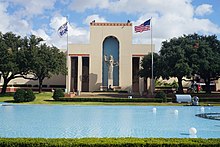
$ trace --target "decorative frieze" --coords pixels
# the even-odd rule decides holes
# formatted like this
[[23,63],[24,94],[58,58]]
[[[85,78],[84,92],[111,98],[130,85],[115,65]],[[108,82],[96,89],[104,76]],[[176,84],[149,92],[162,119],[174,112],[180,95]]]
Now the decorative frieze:
[[132,23],[128,22],[129,23],[111,23],[105,22],[107,23],[101,23],[91,22],[90,25],[93,26],[132,26]]

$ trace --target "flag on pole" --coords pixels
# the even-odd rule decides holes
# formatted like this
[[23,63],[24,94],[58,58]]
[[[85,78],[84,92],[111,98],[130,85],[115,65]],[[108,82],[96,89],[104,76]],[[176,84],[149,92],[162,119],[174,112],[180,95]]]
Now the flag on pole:
[[142,24],[138,26],[135,26],[135,32],[137,33],[138,32],[143,33],[141,32],[150,30],[150,23],[151,19],[150,19],[146,21]]
[[68,22],[65,23],[61,26],[58,28],[58,33],[60,37],[61,37],[68,32],[68,24],[67,26]]

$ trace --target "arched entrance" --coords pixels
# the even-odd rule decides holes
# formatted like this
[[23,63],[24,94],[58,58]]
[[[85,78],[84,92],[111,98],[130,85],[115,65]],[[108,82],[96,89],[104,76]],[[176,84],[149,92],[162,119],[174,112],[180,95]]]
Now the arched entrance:
[[[109,85],[114,86],[119,86],[119,54],[119,42],[117,38],[113,36],[108,36],[110,37],[106,37],[103,42],[103,49],[102,72],[102,86],[108,86],[109,88]],[[108,73],[109,69],[108,62],[104,61],[106,60],[107,59],[109,61],[110,56],[112,56],[114,60],[113,73],[113,85],[110,84],[108,78]],[[106,55],[106,59],[105,58]]]

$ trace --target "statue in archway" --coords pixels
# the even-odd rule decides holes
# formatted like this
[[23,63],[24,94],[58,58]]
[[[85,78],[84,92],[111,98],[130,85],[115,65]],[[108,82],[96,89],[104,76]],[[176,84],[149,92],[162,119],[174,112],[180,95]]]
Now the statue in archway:
[[118,66],[118,62],[114,61],[114,59],[112,55],[108,56],[110,57],[108,59],[106,55],[104,55],[104,60],[107,64],[108,68],[108,87],[112,87],[113,85],[113,70],[114,66]]

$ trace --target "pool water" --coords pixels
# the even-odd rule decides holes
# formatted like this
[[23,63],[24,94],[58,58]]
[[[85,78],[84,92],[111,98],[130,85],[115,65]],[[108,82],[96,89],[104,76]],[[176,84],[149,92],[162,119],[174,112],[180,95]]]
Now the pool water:
[[[161,137],[166,138],[220,138],[220,120],[212,120],[201,118],[194,115],[206,112],[205,113],[220,113],[220,107],[180,106],[74,106],[52,105],[32,105],[2,104],[2,107],[0,104],[0,137],[29,137],[33,138],[37,137],[44,138],[72,138],[95,137],[133,137],[146,138],[153,137],[157,138]],[[192,135],[189,134],[189,129],[192,127],[196,128],[198,134]]]

